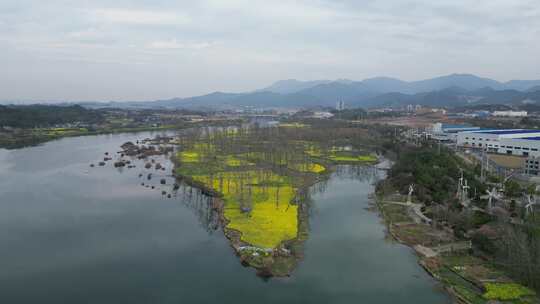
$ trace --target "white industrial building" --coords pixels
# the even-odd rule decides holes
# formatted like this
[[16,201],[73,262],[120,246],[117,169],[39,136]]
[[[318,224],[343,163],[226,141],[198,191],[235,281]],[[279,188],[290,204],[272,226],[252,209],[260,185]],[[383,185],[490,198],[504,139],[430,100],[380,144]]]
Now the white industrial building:
[[501,117],[525,117],[528,115],[527,111],[495,111],[491,114],[494,116]]
[[431,133],[431,137],[438,140],[443,141],[451,141],[455,142],[457,138],[457,133],[465,131],[473,131],[480,130],[480,128],[474,126],[462,124],[454,124],[436,123],[432,125]]
[[508,129],[504,130],[486,130],[466,131],[457,133],[457,145],[463,147],[481,149],[485,150],[489,152],[511,155],[531,157],[540,157],[540,130],[512,129]]
[[335,115],[329,112],[322,112],[316,111],[318,112],[314,112],[312,116],[314,118],[322,119],[326,119],[330,118],[334,116]]

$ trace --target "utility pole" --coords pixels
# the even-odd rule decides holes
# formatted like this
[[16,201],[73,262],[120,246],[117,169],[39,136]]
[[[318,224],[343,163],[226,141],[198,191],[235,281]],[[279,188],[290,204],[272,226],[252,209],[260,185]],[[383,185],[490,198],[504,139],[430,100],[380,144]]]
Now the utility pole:
[[468,207],[468,203],[465,202],[468,200],[468,190],[470,187],[470,185],[469,187],[466,179],[465,182],[465,183],[463,187],[463,197],[462,204]]
[[[481,182],[485,182],[486,176],[486,172],[485,172],[487,165],[488,157],[487,159],[486,150],[484,149],[482,149],[481,166],[481,176],[480,178]],[[486,160],[486,164],[484,166],[484,159]]]
[[460,168],[460,176],[457,188],[456,196],[459,200],[461,197],[461,192],[463,184],[463,170],[464,169]]

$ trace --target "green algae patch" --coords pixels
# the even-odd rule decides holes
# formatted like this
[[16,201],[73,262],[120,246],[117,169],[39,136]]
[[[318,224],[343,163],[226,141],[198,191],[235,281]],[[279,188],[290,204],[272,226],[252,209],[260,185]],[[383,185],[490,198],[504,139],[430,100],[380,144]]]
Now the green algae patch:
[[199,155],[197,152],[191,151],[189,151],[179,152],[181,161],[185,163],[195,163],[199,162]]
[[254,164],[244,159],[241,159],[236,157],[232,155],[228,155],[224,157],[222,157],[222,160],[227,166],[232,167],[250,166]]
[[304,128],[308,127],[308,125],[300,123],[294,122],[296,123],[281,123],[280,122],[279,127],[290,128]]
[[492,300],[510,301],[514,300],[518,300],[524,297],[531,296],[535,296],[535,292],[528,288],[516,283],[486,283],[485,285],[486,291],[483,296],[487,299]]
[[368,163],[375,162],[377,161],[377,157],[372,155],[361,155],[353,156],[345,155],[333,154],[335,155],[330,155],[328,158],[333,161],[338,162],[349,162],[347,163],[354,162],[359,162]]
[[359,151],[355,151],[350,147],[339,147],[333,146],[329,148],[325,149],[309,143],[305,144],[304,153],[313,158],[328,161],[339,164],[339,163],[350,164],[373,163],[377,162],[378,159],[376,155],[370,154],[363,154]]
[[51,128],[49,129],[44,129],[44,132],[46,136],[58,137],[69,136],[78,135],[82,135],[88,133],[88,129],[84,128]]
[[326,170],[325,166],[322,165],[317,163],[302,163],[304,164],[300,164],[296,165],[294,169],[299,170],[297,171],[304,172],[315,173],[317,174],[325,172]]

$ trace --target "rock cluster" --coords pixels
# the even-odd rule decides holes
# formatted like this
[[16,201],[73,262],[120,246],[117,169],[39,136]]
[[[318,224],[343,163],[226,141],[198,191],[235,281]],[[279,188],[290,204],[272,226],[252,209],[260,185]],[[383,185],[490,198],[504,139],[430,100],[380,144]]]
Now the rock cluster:
[[171,146],[164,146],[164,144],[168,144],[173,138],[165,137],[157,137],[153,140],[146,139],[141,142],[146,143],[142,145],[137,145],[130,141],[125,143],[121,145],[122,150],[119,153],[130,156],[136,156],[140,159],[144,159],[151,156],[160,155],[166,155],[169,153],[174,151],[174,148]]

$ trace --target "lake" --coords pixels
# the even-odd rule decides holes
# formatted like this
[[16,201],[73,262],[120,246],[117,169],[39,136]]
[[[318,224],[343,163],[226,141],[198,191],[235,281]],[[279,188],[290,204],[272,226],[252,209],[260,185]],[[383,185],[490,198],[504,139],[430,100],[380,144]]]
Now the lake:
[[[374,179],[380,172],[366,168],[366,176],[343,173],[333,175],[321,191],[313,191],[310,219],[310,234],[305,246],[305,258],[290,278],[264,280],[256,276],[254,270],[242,266],[207,207],[205,198],[196,194],[197,190],[184,186],[171,198],[162,195],[160,191],[170,191],[172,178],[166,176],[173,166],[163,160],[167,170],[160,174],[167,179],[167,186],[159,185],[159,174],[149,180],[138,175],[144,171],[139,162],[134,169],[115,169],[110,161],[105,167],[96,166],[106,152],[115,153],[122,143],[155,136],[151,132],[66,138],[35,147],[13,150],[0,150],[0,303],[9,303],[262,303],[451,303],[437,282],[420,267],[412,250],[407,247],[387,240],[384,226],[376,213],[367,210]],[[91,169],[89,163],[97,164]],[[146,188],[152,184],[156,189]]]

